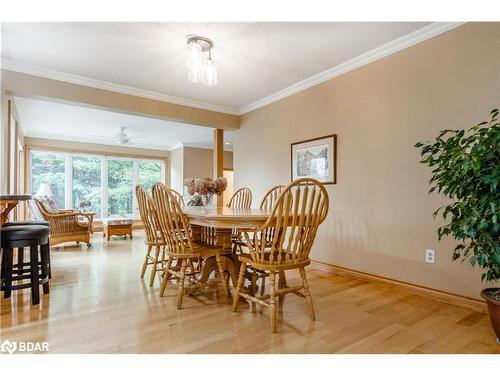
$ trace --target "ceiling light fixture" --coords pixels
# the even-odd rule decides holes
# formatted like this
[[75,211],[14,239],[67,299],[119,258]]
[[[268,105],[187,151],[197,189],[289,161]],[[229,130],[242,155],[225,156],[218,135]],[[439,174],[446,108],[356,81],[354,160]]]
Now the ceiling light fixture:
[[188,72],[188,80],[191,82],[198,83],[200,82],[208,86],[213,86],[217,85],[217,69],[211,54],[214,44],[210,39],[199,36],[193,36],[188,38],[187,42],[188,52],[187,64]]

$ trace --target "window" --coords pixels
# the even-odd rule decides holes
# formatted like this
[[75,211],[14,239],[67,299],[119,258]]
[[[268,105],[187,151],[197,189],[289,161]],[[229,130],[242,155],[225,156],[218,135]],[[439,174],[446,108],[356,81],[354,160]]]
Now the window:
[[31,165],[32,177],[32,192],[34,193],[38,192],[42,184],[50,189],[53,201],[60,207],[65,207],[65,156],[62,154],[42,152],[33,152],[32,155]]
[[158,162],[146,161],[141,161],[138,163],[139,167],[139,173],[138,180],[139,184],[141,184],[150,192],[154,183],[162,181],[162,163]]
[[48,186],[53,199],[60,208],[73,209],[95,212],[97,218],[107,217],[111,215],[117,215],[131,217],[138,217],[138,209],[135,197],[135,186],[142,183],[149,191],[154,183],[164,181],[164,161],[151,160],[75,154],[40,151],[31,151],[31,190],[35,195],[43,183]]
[[132,216],[133,212],[133,162],[128,160],[112,160],[108,160],[108,215],[113,215]]
[[102,158],[98,157],[82,156],[72,156],[72,207],[78,209],[82,209],[96,213],[97,218],[101,217],[101,162]]

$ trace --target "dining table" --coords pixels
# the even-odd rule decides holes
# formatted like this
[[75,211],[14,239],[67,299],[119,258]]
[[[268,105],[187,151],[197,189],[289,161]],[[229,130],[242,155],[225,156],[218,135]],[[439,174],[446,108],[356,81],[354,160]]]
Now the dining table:
[[[234,286],[236,286],[240,264],[236,255],[232,250],[232,237],[235,233],[236,229],[246,229],[250,230],[258,227],[265,223],[271,213],[271,210],[251,208],[247,209],[239,208],[200,206],[184,206],[183,213],[188,217],[191,228],[193,241],[198,242],[202,242],[207,241],[214,245],[221,246],[228,251],[222,258],[223,269],[228,273]],[[215,271],[217,267],[214,256],[205,260],[199,280],[203,283],[207,282],[211,273]],[[208,231],[209,236],[205,235]]]
[[23,194],[19,195],[0,195],[0,225],[2,225],[8,221],[8,217],[10,212],[17,206],[19,202],[23,201],[27,201],[32,199],[32,195],[28,194]]

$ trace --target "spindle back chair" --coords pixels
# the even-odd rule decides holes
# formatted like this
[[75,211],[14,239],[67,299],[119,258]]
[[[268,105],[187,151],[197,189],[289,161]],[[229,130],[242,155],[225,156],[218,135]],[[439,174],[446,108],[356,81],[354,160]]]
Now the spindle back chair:
[[[200,289],[204,287],[197,278],[200,269],[196,264],[201,259],[215,256],[219,275],[217,281],[222,283],[226,297],[230,296],[229,295],[227,280],[222,266],[221,255],[228,252],[221,246],[211,245],[199,242],[193,240],[188,217],[184,214],[177,198],[174,194],[171,189],[166,188],[163,184],[154,184],[152,190],[153,200],[158,214],[158,218],[160,229],[166,241],[168,260],[162,280],[160,291],[160,296],[164,295],[169,275],[173,275],[179,279],[177,299],[177,309],[181,309],[183,296],[185,294],[185,290],[193,288]],[[180,270],[172,269],[171,264],[173,260],[177,260]],[[185,285],[186,277],[190,283],[189,287]],[[188,267],[191,272],[186,272]]]
[[226,207],[240,209],[247,209],[251,208],[252,200],[252,193],[250,189],[246,187],[244,187],[239,189],[234,193]]
[[[257,303],[271,308],[271,331],[276,333],[276,297],[280,298],[280,308],[282,308],[284,294],[293,293],[305,298],[311,320],[315,320],[314,308],[306,277],[305,268],[310,262],[309,255],[320,224],[325,220],[329,207],[329,198],[325,187],[317,180],[306,178],[294,181],[285,188],[278,198],[271,214],[263,225],[250,232],[243,232],[250,253],[240,255],[238,259],[242,262],[236,291],[233,302],[233,311],[236,311],[240,295],[253,304]],[[247,264],[257,270],[269,272],[270,284],[270,294],[265,294],[258,298],[251,294],[242,292],[242,286]],[[291,287],[286,285],[284,276],[285,270],[298,269],[302,280],[301,285]],[[276,291],[276,273],[280,278],[280,287]],[[271,240],[267,240],[267,232],[271,228],[273,232]],[[304,290],[303,295],[299,290]],[[264,300],[270,299],[269,303]]]
[[276,202],[282,192],[286,187],[286,185],[276,185],[267,191],[262,200],[259,207],[260,209],[269,210],[273,209]]
[[[135,189],[135,190],[140,216],[145,229],[147,250],[140,277],[143,279],[148,266],[152,266],[149,285],[152,287],[154,283],[156,272],[164,270],[164,266],[166,261],[165,244],[165,240],[162,235],[160,229],[155,206],[150,196],[144,186],[138,184]],[[154,257],[151,253],[154,247],[155,250]]]

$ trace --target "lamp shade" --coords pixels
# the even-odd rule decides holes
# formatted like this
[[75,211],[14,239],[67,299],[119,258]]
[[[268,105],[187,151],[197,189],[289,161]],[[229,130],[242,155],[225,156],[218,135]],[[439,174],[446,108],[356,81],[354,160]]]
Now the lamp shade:
[[44,196],[51,197],[53,196],[52,189],[51,191],[50,185],[46,184],[47,183],[42,183],[39,188],[36,194],[36,195],[40,196]]

